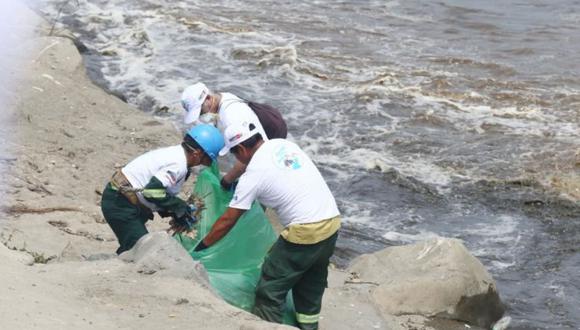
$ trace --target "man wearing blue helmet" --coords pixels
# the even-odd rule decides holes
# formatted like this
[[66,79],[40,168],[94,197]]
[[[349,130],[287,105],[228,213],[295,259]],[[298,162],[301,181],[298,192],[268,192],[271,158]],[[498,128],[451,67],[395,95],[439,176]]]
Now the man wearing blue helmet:
[[190,168],[199,165],[209,166],[217,157],[220,150],[224,145],[224,140],[218,129],[211,125],[204,124],[191,128],[185,136],[181,144],[173,146],[150,151],[136,158],[121,169],[116,171],[103,191],[101,206],[104,217],[118,239],[120,247],[115,251],[119,254],[132,248],[141,237],[148,233],[145,223],[153,218],[153,212],[157,212],[163,217],[173,217],[172,226],[181,231],[192,217],[187,203],[177,196],[190,173]]

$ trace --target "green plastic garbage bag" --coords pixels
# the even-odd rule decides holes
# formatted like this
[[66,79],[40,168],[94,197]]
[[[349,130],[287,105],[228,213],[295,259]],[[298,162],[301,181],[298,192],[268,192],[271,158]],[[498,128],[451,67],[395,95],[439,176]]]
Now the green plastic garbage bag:
[[[201,214],[201,219],[196,223],[197,235],[195,239],[177,234],[176,238],[195,260],[199,260],[204,266],[208,272],[210,283],[220,296],[229,303],[250,312],[254,304],[256,286],[259,279],[263,261],[266,254],[277,238],[275,233],[259,203],[254,203],[251,209],[246,211],[229,233],[219,241],[209,248],[198,252],[193,251],[198,242],[206,236],[215,222],[225,211],[232,197],[232,193],[224,191],[220,185],[219,170],[216,161],[214,165],[201,171],[197,178],[194,193],[203,198],[205,207]],[[296,325],[293,302],[289,293],[284,319],[285,324]]]

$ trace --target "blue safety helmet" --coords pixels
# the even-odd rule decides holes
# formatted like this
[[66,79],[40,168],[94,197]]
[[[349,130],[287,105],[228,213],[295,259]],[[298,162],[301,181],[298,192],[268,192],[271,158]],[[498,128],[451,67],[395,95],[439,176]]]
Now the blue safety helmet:
[[219,152],[224,146],[224,140],[219,130],[215,127],[211,125],[207,124],[201,124],[193,127],[188,131],[186,135],[193,139],[213,161],[218,157]]

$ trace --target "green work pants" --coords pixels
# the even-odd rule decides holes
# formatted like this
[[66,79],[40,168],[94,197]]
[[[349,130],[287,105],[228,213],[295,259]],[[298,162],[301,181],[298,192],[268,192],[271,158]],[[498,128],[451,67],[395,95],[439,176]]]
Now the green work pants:
[[131,204],[127,198],[118,191],[113,189],[109,183],[105,188],[102,195],[101,208],[103,215],[119,241],[120,246],[115,253],[119,254],[130,249],[131,249],[140,238],[148,233],[145,224],[148,220],[154,218],[151,211],[142,207]]
[[318,321],[324,291],[327,285],[327,280],[329,260],[334,251],[338,232],[325,240],[315,244],[305,245],[291,243],[279,237],[267,256],[262,267],[261,277],[256,288],[256,297],[253,313],[265,320],[272,322],[281,323],[287,294],[291,288],[295,307],[297,320],[301,329],[318,329]]

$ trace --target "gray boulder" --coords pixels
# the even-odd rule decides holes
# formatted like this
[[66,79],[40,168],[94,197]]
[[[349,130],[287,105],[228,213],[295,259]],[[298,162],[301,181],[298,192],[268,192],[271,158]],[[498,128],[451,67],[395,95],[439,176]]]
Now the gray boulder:
[[469,253],[460,240],[454,239],[439,238],[411,245],[391,247],[375,253],[361,256],[354,260],[349,269],[354,281],[373,284],[369,292],[371,299],[384,315],[421,315],[429,317],[452,319],[489,329],[492,324],[501,318],[504,312],[504,307],[499,297],[494,280],[479,261]]
[[172,237],[165,232],[161,231],[147,234],[140,239],[132,249],[121,254],[119,258],[130,263],[134,263],[139,273],[160,276],[165,276],[191,279],[204,287],[209,288],[209,281],[207,272],[201,263],[192,259],[188,252]]

